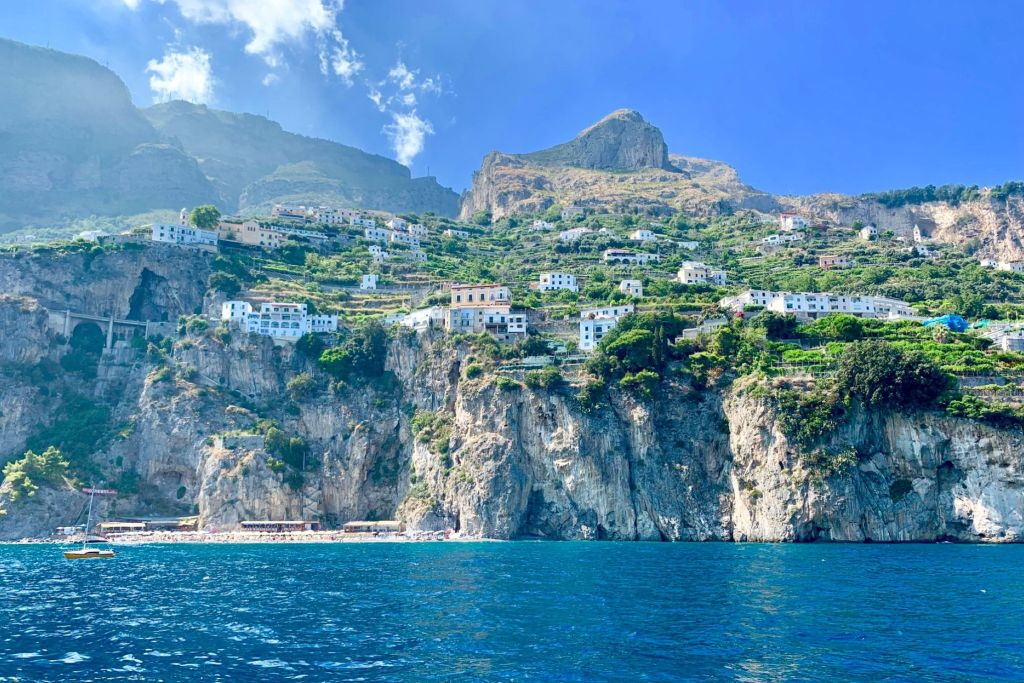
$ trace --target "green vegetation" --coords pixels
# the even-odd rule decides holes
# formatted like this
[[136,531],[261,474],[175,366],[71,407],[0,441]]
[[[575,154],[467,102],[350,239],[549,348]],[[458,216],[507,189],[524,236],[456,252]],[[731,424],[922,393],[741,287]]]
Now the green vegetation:
[[381,377],[384,373],[384,364],[387,348],[387,332],[379,322],[371,322],[356,329],[343,340],[340,345],[325,349],[319,357],[318,363],[323,370],[337,380],[345,382],[360,379],[369,380]]
[[193,208],[189,216],[189,220],[190,224],[198,228],[209,230],[216,228],[221,218],[221,213],[215,206],[209,205],[204,205]]
[[23,498],[34,496],[41,485],[57,486],[64,482],[69,475],[69,463],[58,449],[51,446],[37,455],[31,448],[19,459],[7,463],[3,470],[3,485],[10,489],[10,499],[15,502]]
[[286,391],[288,395],[293,401],[300,402],[309,398],[316,391],[316,383],[312,375],[308,373],[300,373],[288,381],[286,387]]
[[449,450],[452,431],[452,416],[448,413],[440,411],[434,412],[423,410],[417,410],[412,419],[410,425],[413,433],[419,442],[429,444],[431,452],[446,456]]
[[49,426],[39,425],[36,431],[26,442],[27,449],[37,452],[44,452],[51,447],[57,448],[68,461],[71,475],[83,479],[99,475],[98,469],[88,456],[106,445],[114,436],[110,429],[110,409],[103,403],[74,393],[66,395],[54,414],[54,419]]

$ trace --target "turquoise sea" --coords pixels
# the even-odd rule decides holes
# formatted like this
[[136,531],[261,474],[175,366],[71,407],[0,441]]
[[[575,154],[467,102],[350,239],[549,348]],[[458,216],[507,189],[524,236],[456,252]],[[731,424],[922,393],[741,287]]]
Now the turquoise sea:
[[264,545],[123,547],[115,560],[68,562],[54,546],[0,546],[0,681],[275,681],[279,680],[446,681],[904,680],[1023,680],[1024,668],[1024,547],[937,545],[816,545],[569,543],[448,543],[420,544]]

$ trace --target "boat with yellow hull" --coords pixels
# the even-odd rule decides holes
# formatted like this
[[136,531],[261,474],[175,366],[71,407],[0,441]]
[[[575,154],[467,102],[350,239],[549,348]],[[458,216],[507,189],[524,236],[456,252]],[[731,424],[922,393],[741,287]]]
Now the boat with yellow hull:
[[79,559],[90,559],[111,558],[115,556],[115,552],[110,549],[91,548],[87,547],[79,549],[67,551],[63,553],[65,558],[70,560]]

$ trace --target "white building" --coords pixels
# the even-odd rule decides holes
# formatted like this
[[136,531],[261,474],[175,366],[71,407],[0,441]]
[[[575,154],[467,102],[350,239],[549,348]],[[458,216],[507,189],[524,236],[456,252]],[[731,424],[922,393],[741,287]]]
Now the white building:
[[412,249],[419,249],[420,245],[420,241],[419,238],[409,234],[409,233],[392,230],[389,234],[387,238],[389,244],[398,244],[407,246]]
[[508,304],[501,305],[465,306],[454,306],[448,309],[446,320],[446,328],[452,332],[475,333],[487,333],[503,341],[511,341],[525,337],[527,326],[526,314],[522,312],[513,312]]
[[305,303],[265,302],[260,304],[260,309],[257,313],[247,301],[229,301],[222,304],[221,319],[230,323],[237,324],[251,334],[258,334],[288,341],[294,341],[308,333],[336,332],[338,324],[338,315],[324,314],[309,314]]
[[880,297],[823,293],[793,292],[779,292],[751,289],[736,296],[723,298],[719,303],[724,308],[741,311],[748,305],[757,305],[777,313],[790,314],[803,318],[815,319],[833,313],[845,313],[857,316],[885,319],[910,318],[915,317],[913,309],[907,302],[886,297]]
[[860,229],[859,234],[860,238],[866,241],[869,241],[875,238],[877,238],[879,233],[877,227],[873,224],[864,226]]
[[725,271],[710,268],[704,262],[697,262],[687,261],[682,263],[676,277],[677,281],[684,284],[703,284],[710,283],[720,285],[726,284],[727,278]]
[[592,232],[592,229],[581,227],[559,232],[559,240],[563,242],[570,242],[575,241]]
[[798,214],[790,212],[782,212],[779,216],[779,221],[780,229],[784,231],[791,231],[803,229],[807,227],[807,221]]
[[371,241],[386,241],[389,239],[390,231],[386,229],[373,227],[368,227],[364,229],[364,238]]
[[984,268],[988,268],[992,269],[997,268],[999,263],[996,259],[990,258],[979,258],[979,265]]
[[508,287],[498,284],[456,284],[451,286],[451,307],[470,307],[484,305],[510,304],[510,292]]
[[997,270],[1016,273],[1024,273],[1024,262],[1020,261],[1000,261],[997,266]]
[[106,236],[108,233],[101,230],[86,230],[75,235],[74,239],[94,242],[98,242],[100,237]]
[[387,226],[393,230],[401,231],[405,230],[408,224],[404,219],[397,217],[393,217],[386,222]]
[[625,305],[586,309],[582,310],[580,314],[579,335],[578,345],[580,350],[587,352],[593,351],[601,340],[610,330],[614,328],[621,317],[634,312],[634,307],[631,303]]
[[680,241],[676,243],[685,250],[692,251],[698,248],[699,244],[697,241]]
[[423,250],[415,249],[407,252],[407,258],[412,261],[417,262],[425,262],[428,260],[428,256]]
[[562,220],[569,220],[575,218],[584,214],[584,208],[575,206],[572,206],[561,209],[561,216]]
[[377,290],[377,274],[365,274],[361,276],[360,287],[359,285],[360,290]]
[[407,229],[407,232],[411,235],[418,238],[426,238],[428,235],[428,231],[427,227],[421,224],[417,223],[415,224],[410,224]]
[[619,291],[620,291],[630,296],[634,296],[639,298],[643,298],[643,286],[641,280],[631,279],[623,279],[619,285]]
[[651,262],[656,262],[660,261],[660,255],[658,254],[643,252],[633,252],[628,250],[616,249],[606,249],[603,253],[603,259],[605,263],[620,263],[624,264],[628,263],[633,264],[644,265]]
[[357,209],[320,207],[314,211],[314,216],[319,223],[330,225],[340,225],[347,222],[350,223],[361,216],[361,211]]
[[631,240],[641,242],[654,241],[658,238],[650,229],[638,229],[631,232],[629,236]]
[[553,272],[542,273],[539,278],[538,289],[542,292],[561,290],[566,290],[574,292],[578,291],[577,279],[575,275],[566,273]]
[[447,315],[447,309],[440,306],[435,306],[427,308],[413,311],[403,316],[396,322],[405,327],[411,328],[417,331],[423,331],[432,328],[439,328],[444,326]]
[[919,219],[915,221],[913,229],[913,240],[915,243],[919,243],[930,240],[935,229],[935,224],[933,221],[925,219]]
[[370,228],[376,228],[376,221],[371,217],[356,217],[351,219],[351,222],[354,226]]
[[252,305],[244,301],[224,301],[221,306],[221,314],[220,319],[225,322],[238,325],[244,325],[248,317],[252,312]]
[[321,232],[285,226],[276,226],[275,230],[281,234],[300,237],[317,240],[324,240],[329,239],[327,235]]
[[153,241],[183,245],[217,248],[218,238],[216,232],[192,227],[172,224],[154,223],[151,230],[151,237]]
[[543,220],[538,219],[533,221],[531,227],[536,230],[547,230],[555,228],[554,224]]
[[445,236],[450,237],[469,238],[469,232],[462,230],[449,228],[445,230],[441,233]]
[[583,309],[580,312],[580,319],[583,320],[601,318],[619,318],[635,311],[635,306],[631,303],[627,304],[623,304]]

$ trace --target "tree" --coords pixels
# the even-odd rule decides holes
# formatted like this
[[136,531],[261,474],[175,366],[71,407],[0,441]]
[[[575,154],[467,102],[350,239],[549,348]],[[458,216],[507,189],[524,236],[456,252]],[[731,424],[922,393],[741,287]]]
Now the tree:
[[952,386],[951,378],[934,363],[918,352],[907,351],[879,340],[865,340],[848,344],[840,357],[836,379],[837,387],[842,395],[861,400],[865,405],[895,408],[923,408],[932,406],[938,398]]
[[384,373],[384,363],[387,351],[387,332],[380,323],[375,321],[357,330],[339,346],[324,350],[319,358],[319,363],[325,372],[340,380],[346,380],[353,377],[372,378],[381,377]]
[[220,221],[221,215],[220,211],[213,205],[202,205],[194,208],[191,212],[189,218],[189,222],[195,227],[208,230],[216,227]]
[[16,501],[22,497],[30,497],[35,495],[40,484],[58,484],[67,476],[69,464],[62,454],[57,448],[50,446],[44,451],[38,454],[31,450],[26,451],[22,458],[8,463],[3,469],[4,477],[3,482],[11,491],[10,496],[12,501]]
[[208,280],[208,287],[213,290],[223,292],[227,297],[232,297],[242,290],[242,284],[237,276],[227,273],[219,271],[211,274]]

